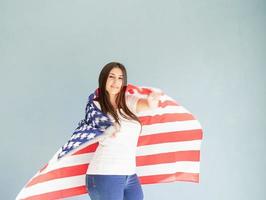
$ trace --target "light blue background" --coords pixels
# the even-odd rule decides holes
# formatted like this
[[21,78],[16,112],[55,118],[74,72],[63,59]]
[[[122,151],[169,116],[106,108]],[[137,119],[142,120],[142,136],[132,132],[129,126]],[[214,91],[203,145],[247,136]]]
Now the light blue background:
[[265,137],[266,65],[266,2],[255,0],[207,0],[203,1],[175,0],[162,1],[140,0],[131,1],[125,0],[112,1],[69,0],[45,1],[31,0],[0,0],[0,81],[1,97],[0,102],[1,120],[1,200],[13,199],[23,186],[51,157],[62,144],[67,141],[79,120],[83,118],[87,95],[97,87],[98,75],[103,65],[111,61],[121,61],[128,69],[129,83],[148,86],[159,87],[193,113],[200,121],[204,129],[204,140],[202,144],[200,184],[181,182],[143,186],[146,200],[176,199],[197,200],[262,200],[266,198],[265,186],[266,174]]

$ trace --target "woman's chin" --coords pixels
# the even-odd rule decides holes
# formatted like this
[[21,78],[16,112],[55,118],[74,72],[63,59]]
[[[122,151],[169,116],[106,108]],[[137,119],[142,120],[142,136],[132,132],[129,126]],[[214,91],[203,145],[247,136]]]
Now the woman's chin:
[[110,91],[109,94],[112,95],[118,95],[119,91]]

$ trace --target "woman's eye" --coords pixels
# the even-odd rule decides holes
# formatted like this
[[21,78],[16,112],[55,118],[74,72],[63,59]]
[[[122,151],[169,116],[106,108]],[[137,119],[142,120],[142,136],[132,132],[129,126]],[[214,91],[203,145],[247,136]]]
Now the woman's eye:
[[[113,76],[109,76],[109,78],[116,78]],[[119,79],[124,79],[121,77],[119,77]]]

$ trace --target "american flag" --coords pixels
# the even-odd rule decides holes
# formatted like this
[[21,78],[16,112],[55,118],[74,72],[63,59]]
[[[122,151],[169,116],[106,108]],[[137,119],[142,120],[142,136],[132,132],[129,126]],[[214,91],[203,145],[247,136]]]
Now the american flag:
[[[202,128],[198,120],[189,111],[167,95],[163,94],[160,98],[159,104],[157,108],[137,113],[142,125],[142,130],[140,134],[137,146],[136,162],[137,174],[140,179],[141,184],[151,184],[172,182],[176,181],[199,182],[200,166],[200,150],[203,133]],[[79,146],[74,150],[68,152],[66,156],[58,159],[58,154],[62,151],[62,147],[58,150],[50,161],[30,179],[17,196],[16,199],[35,200],[43,199],[47,200],[62,199],[86,194],[85,177],[90,161],[98,145],[98,142],[91,144],[87,142]],[[142,98],[146,98],[151,91],[158,91],[158,88],[148,87],[141,87],[128,84],[126,95],[136,95]]]
[[91,141],[95,138],[97,138],[103,134],[108,128],[112,126],[112,124],[111,120],[105,113],[101,112],[93,102],[93,100],[97,95],[97,89],[94,93],[89,96],[85,111],[85,119],[81,120],[69,141],[63,146],[58,154],[57,158],[59,159],[66,155],[72,151],[77,149],[78,147],[83,145],[88,142]]

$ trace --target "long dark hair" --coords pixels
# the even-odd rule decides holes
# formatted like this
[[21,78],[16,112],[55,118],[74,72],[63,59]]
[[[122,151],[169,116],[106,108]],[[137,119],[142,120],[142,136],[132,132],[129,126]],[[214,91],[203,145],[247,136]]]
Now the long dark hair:
[[[103,67],[100,73],[98,81],[99,86],[98,90],[98,94],[95,100],[98,101],[101,107],[101,111],[105,113],[110,113],[111,115],[119,125],[120,125],[118,113],[115,110],[110,101],[108,92],[106,90],[106,85],[107,79],[111,70],[114,68],[118,68],[122,70],[123,76],[123,81],[121,89],[119,93],[116,98],[116,102],[118,110],[118,111],[121,115],[127,119],[132,119],[138,121],[140,124],[140,122],[137,116],[130,111],[126,104],[125,95],[125,94],[127,87],[127,74],[126,69],[123,64],[116,62],[110,62]],[[122,113],[120,109],[124,110],[123,111]]]

